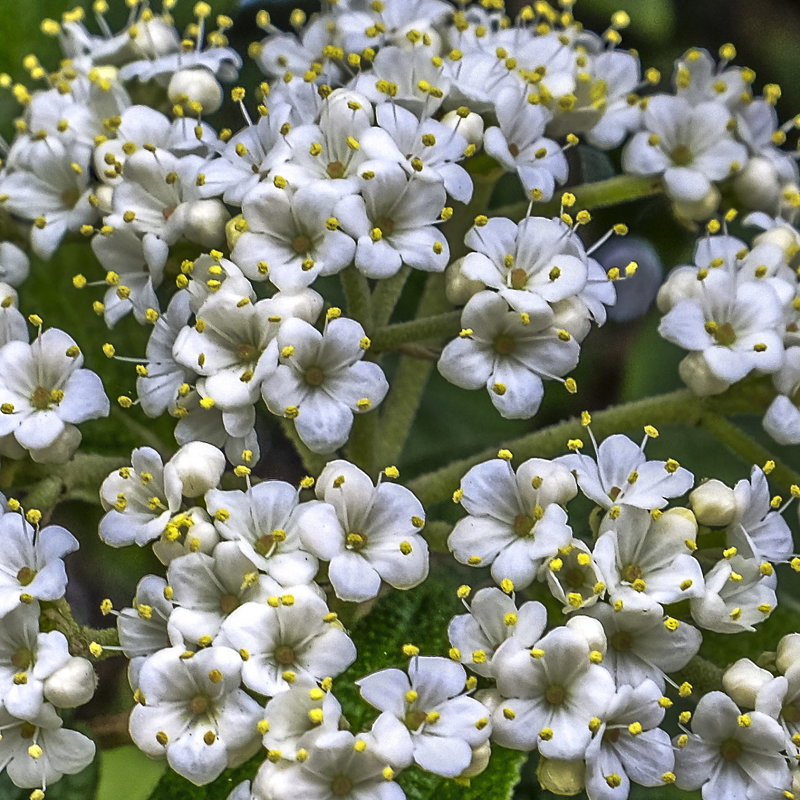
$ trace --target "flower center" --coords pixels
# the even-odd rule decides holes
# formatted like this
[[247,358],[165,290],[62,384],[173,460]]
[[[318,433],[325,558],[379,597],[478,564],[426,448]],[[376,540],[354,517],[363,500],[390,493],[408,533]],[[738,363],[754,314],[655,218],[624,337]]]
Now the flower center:
[[332,161],[327,164],[326,171],[328,175],[331,179],[339,179],[344,177],[345,172],[345,168],[341,161]]
[[176,209],[176,206],[167,206],[162,209],[162,216],[164,221],[168,221],[174,213]]
[[680,144],[673,149],[670,154],[670,157],[674,165],[679,166],[686,166],[692,163],[693,157],[692,153],[688,146],[684,144]]
[[294,664],[296,659],[294,649],[287,645],[281,645],[274,651],[274,657],[277,663],[284,665]]
[[404,725],[411,731],[417,731],[425,721],[427,717],[426,712],[419,710],[412,710],[407,713],[404,718]]
[[285,533],[281,530],[277,530],[270,533],[261,535],[254,543],[254,548],[257,553],[264,557],[271,556],[278,543],[285,539]]
[[516,516],[513,524],[513,528],[516,535],[522,537],[526,537],[531,536],[534,522],[531,516],[522,514]]
[[36,731],[36,727],[32,724],[28,722],[24,722],[20,727],[19,731],[19,735],[24,739],[31,739],[34,735]]
[[632,583],[636,580],[641,579],[643,574],[642,569],[638,564],[629,564],[624,567],[621,573],[623,580]]
[[320,386],[324,382],[325,376],[323,370],[318,366],[311,366],[306,371],[304,377],[307,384],[311,386]]
[[512,270],[510,274],[511,286],[512,289],[519,290],[525,289],[528,281],[528,274],[524,269],[517,267]]
[[545,693],[545,699],[550,705],[559,706],[563,704],[566,698],[566,691],[562,685],[556,684],[549,686]]
[[351,792],[353,788],[353,784],[350,778],[345,775],[338,775],[333,780],[330,786],[332,794],[337,797],[341,797],[345,796]]
[[211,704],[211,702],[207,695],[197,694],[189,701],[189,709],[192,714],[196,716],[200,716],[206,714]]
[[228,614],[240,606],[239,598],[235,595],[231,594],[225,594],[220,597],[219,605],[221,610],[224,614]]
[[311,249],[311,239],[306,235],[302,234],[296,236],[292,241],[291,245],[294,252],[298,254],[305,254]]
[[252,362],[257,360],[261,354],[258,348],[251,344],[247,343],[241,343],[237,349],[237,356],[241,362]]
[[377,226],[385,236],[390,236],[393,232],[395,228],[395,224],[392,218],[385,217],[381,217],[375,221],[376,228]]
[[517,158],[520,152],[519,146],[515,143],[511,142],[508,146],[509,151],[513,158]]
[[64,206],[73,208],[81,197],[81,191],[76,187],[72,187],[63,191],[60,196]]
[[12,654],[10,659],[11,663],[17,670],[24,671],[29,669],[34,663],[33,653],[30,649],[23,647]]
[[360,551],[365,547],[368,541],[366,534],[355,532],[350,532],[346,538],[346,548],[349,550],[353,550]]
[[712,334],[713,337],[720,346],[732,346],[737,340],[736,332],[730,322],[725,322],[724,324],[718,325]]
[[51,391],[42,386],[37,386],[31,396],[31,405],[38,410],[46,410],[50,408],[51,402]]
[[584,575],[582,570],[576,566],[566,571],[564,579],[567,586],[574,589],[580,588],[584,583]]
[[737,761],[743,752],[742,744],[736,739],[731,738],[722,742],[720,749],[720,753],[725,761],[730,762]]
[[493,347],[496,353],[500,355],[509,355],[514,351],[516,344],[514,337],[508,334],[500,334],[494,338]]
[[629,631],[617,631],[610,637],[609,642],[614,650],[621,652],[627,652],[631,650],[633,646],[633,639]]
[[27,586],[31,584],[36,576],[37,572],[30,567],[26,566],[20,569],[17,574],[17,581],[23,586]]

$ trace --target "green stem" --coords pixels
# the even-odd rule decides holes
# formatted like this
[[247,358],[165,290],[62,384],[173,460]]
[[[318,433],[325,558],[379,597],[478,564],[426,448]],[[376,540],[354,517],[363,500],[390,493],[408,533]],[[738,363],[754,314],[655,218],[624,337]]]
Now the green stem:
[[376,331],[388,324],[389,320],[400,297],[411,270],[407,265],[403,265],[396,275],[378,282],[372,294],[373,323]]
[[378,329],[372,339],[372,346],[375,351],[391,349],[400,345],[424,340],[455,336],[460,330],[461,310],[454,310],[405,322],[397,323]]
[[[635,200],[657,195],[663,193],[663,185],[660,178],[652,176],[639,176],[623,174],[606,180],[563,188],[576,196],[575,209],[585,209],[590,210],[614,206]],[[503,216],[518,220],[526,217],[529,205],[526,201],[500,207],[492,211],[493,216]],[[561,208],[561,193],[548,203],[534,204],[532,211],[535,215],[549,217],[557,215]]]
[[[592,414],[592,430],[597,438],[601,439],[618,432],[648,425],[680,424],[685,425],[699,425],[703,412],[703,400],[694,396],[687,390],[679,390],[667,394],[617,406]],[[473,466],[496,456],[498,448],[493,447],[416,478],[407,484],[425,506],[449,499],[458,486],[463,475]],[[534,457],[550,458],[565,452],[567,439],[583,437],[584,431],[579,418],[573,418],[503,444],[504,448],[511,450],[519,461]]]
[[360,322],[368,334],[372,331],[373,325],[370,290],[367,278],[352,265],[340,273],[340,278],[346,301],[347,311],[347,316]]
[[787,487],[791,485],[800,485],[800,473],[774,458],[770,451],[725,417],[717,413],[709,411],[702,415],[700,423],[713,437],[746,463],[762,466],[768,461],[772,461],[776,465],[770,473],[770,478]]
[[49,603],[43,603],[42,617],[46,628],[53,630],[59,630],[68,640],[70,653],[74,656],[80,656],[95,661],[121,654],[116,650],[104,650],[98,655],[93,655],[90,645],[97,644],[104,648],[119,646],[119,639],[116,627],[97,629],[81,625],[73,617],[71,607],[65,598]]

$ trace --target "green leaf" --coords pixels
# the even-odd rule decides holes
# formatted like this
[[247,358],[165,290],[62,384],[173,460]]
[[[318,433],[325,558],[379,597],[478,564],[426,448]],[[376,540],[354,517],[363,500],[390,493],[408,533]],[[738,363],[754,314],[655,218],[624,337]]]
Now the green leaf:
[[129,745],[101,751],[100,758],[100,767],[101,773],[96,800],[146,800],[165,769],[165,762],[151,759],[133,745]]

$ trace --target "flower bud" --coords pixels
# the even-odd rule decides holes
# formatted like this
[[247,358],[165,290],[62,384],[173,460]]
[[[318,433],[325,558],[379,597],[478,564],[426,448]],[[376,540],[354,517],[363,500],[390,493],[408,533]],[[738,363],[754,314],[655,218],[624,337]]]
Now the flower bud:
[[484,129],[484,122],[482,116],[474,112],[469,112],[466,116],[462,117],[455,109],[445,114],[441,121],[445,126],[456,131],[467,140],[468,144],[474,145],[476,148],[480,149],[482,145]]
[[28,276],[30,269],[30,263],[28,257],[24,251],[16,245],[8,241],[0,242],[0,280],[11,286],[17,286],[24,282]]
[[714,374],[700,352],[694,352],[689,354],[680,362],[678,370],[681,378],[690,390],[696,395],[701,397],[719,394],[725,391],[731,385]]
[[700,524],[712,527],[723,527],[728,525],[732,520],[736,510],[735,496],[733,489],[717,479],[711,479],[697,487],[689,496],[689,502]]
[[607,638],[602,624],[598,619],[582,615],[575,615],[569,617],[565,624],[565,626],[582,637],[588,644],[590,651],[597,651],[605,655],[607,648]]
[[78,448],[82,439],[82,435],[77,427],[71,424],[66,424],[64,430],[53,443],[46,447],[39,449],[29,449],[31,459],[38,463],[53,464],[62,464],[67,462]]
[[139,32],[135,39],[136,58],[147,58],[152,59],[172,53],[178,50],[180,44],[173,26],[158,17],[154,16],[151,20],[140,21],[137,25]]
[[777,208],[781,187],[778,173],[774,165],[767,158],[757,156],[751,158],[743,170],[733,179],[733,186],[743,205],[747,208],[761,210],[768,212],[774,212]]
[[55,706],[61,708],[72,708],[85,704],[93,697],[97,683],[97,678],[92,665],[87,659],[80,657],[71,657],[64,665],[46,679],[44,683],[44,697]]
[[542,788],[560,796],[573,796],[578,794],[583,790],[585,783],[585,762],[581,760],[565,760],[540,757],[537,772],[537,778]]
[[567,331],[579,342],[583,341],[591,329],[591,318],[584,304],[575,297],[569,297],[551,304],[554,315],[552,326],[557,329],[563,329]]
[[697,280],[697,270],[691,267],[679,267],[670,273],[668,278],[658,291],[655,303],[662,314],[666,314],[680,301],[693,298],[700,295],[703,291],[702,282]]
[[165,468],[175,470],[182,486],[182,494],[186,497],[199,497],[212,488],[216,488],[225,469],[226,460],[224,454],[216,447],[203,441],[193,441],[182,446],[170,460]]
[[461,270],[463,264],[464,258],[461,258],[448,265],[445,271],[445,290],[448,301],[454,305],[465,305],[472,296],[485,289],[483,282],[470,279],[464,276]]
[[751,709],[755,707],[756,696],[761,687],[773,679],[773,675],[766,670],[759,667],[749,659],[743,658],[737,661],[724,672],[722,679],[723,688],[739,707]]
[[715,214],[719,206],[721,198],[721,194],[718,188],[713,184],[708,192],[701,200],[692,202],[677,200],[673,202],[673,209],[676,216],[691,221],[703,221],[707,220]]
[[213,199],[199,200],[178,207],[184,209],[183,229],[184,237],[206,249],[216,248],[225,242],[225,228],[230,216],[224,205],[219,200]]
[[241,234],[245,229],[241,227],[244,220],[243,214],[238,214],[230,219],[226,224],[225,229],[226,240],[229,252],[233,250]]
[[477,747],[472,749],[472,760],[465,770],[459,776],[459,778],[471,778],[483,772],[488,766],[491,754],[491,746],[488,741]]
[[795,664],[800,662],[800,633],[791,633],[784,636],[779,642],[777,648],[776,661],[776,665],[779,671],[784,674]]
[[200,104],[205,114],[213,113],[221,107],[223,99],[223,93],[221,85],[214,75],[207,69],[201,67],[180,70],[174,73],[168,85],[167,93],[171,103],[182,106],[196,103]]
[[800,246],[800,235],[792,228],[787,224],[782,224],[765,231],[754,238],[753,246],[764,243],[768,243],[776,245],[782,249],[788,258],[793,257],[798,246]]
[[108,215],[112,213],[112,209],[113,187],[110,185],[100,184],[94,189],[94,194],[98,202],[98,211],[103,215]]

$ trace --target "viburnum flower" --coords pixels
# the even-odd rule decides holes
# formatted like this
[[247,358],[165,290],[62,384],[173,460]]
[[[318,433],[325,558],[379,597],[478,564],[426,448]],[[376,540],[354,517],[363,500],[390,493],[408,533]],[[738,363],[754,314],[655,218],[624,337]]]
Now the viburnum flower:
[[540,568],[539,579],[545,581],[553,596],[562,603],[563,613],[568,614],[577,609],[584,608],[594,605],[606,591],[604,577],[590,550],[584,542],[573,537],[568,543],[561,547],[556,555]]
[[514,599],[498,588],[488,587],[477,591],[469,606],[469,613],[455,616],[448,625],[448,637],[452,646],[457,652],[458,660],[472,671],[485,677],[494,677],[492,662],[494,654],[501,644],[513,637],[518,641],[520,648],[529,648],[542,636],[547,623],[547,615],[545,607],[537,601],[526,601],[518,610]]
[[487,741],[492,731],[488,710],[483,704],[465,694],[466,672],[461,665],[445,658],[416,656],[410,662],[407,675],[398,669],[381,670],[357,681],[363,699],[381,711],[387,737],[391,734],[392,744],[381,747],[382,754],[391,756],[393,763],[414,763],[428,771],[448,777],[456,777],[470,765],[473,749]]
[[536,749],[547,758],[574,759],[583,758],[592,736],[589,723],[593,718],[603,716],[615,689],[614,681],[609,672],[591,659],[589,646],[583,636],[565,627],[558,627],[546,634],[530,651],[514,648],[513,643],[501,646],[495,656],[494,664],[498,690],[503,697],[493,714],[493,740],[500,745],[520,750]]
[[446,192],[442,184],[408,176],[400,165],[389,161],[379,162],[372,161],[361,165],[360,172],[363,181],[360,194],[347,196],[338,202],[334,209],[334,215],[341,225],[342,229],[356,240],[355,267],[368,277],[380,279],[390,277],[398,272],[403,264],[425,271],[442,272],[449,262],[449,246],[446,237],[434,226],[441,218],[446,199]]
[[243,655],[242,681],[248,688],[271,698],[295,685],[313,687],[324,678],[337,676],[356,660],[356,647],[322,598],[308,586],[288,587],[282,595],[269,597],[267,601],[245,603],[231,613],[222,624],[215,644],[229,645]]
[[712,188],[712,181],[720,181],[739,171],[747,162],[747,149],[732,138],[727,127],[731,114],[725,106],[718,102],[704,102],[693,106],[683,97],[658,95],[649,98],[643,117],[643,131],[635,134],[623,151],[623,167],[626,172],[642,175],[663,175],[667,191],[674,199],[688,202],[701,201]]
[[52,525],[35,531],[20,513],[5,513],[0,518],[0,544],[3,553],[0,563],[0,619],[20,605],[31,603],[35,600],[56,600],[64,596],[67,580],[63,557],[78,549],[78,540],[63,527]]
[[405,800],[406,796],[401,787],[392,780],[394,772],[383,759],[369,748],[359,748],[357,738],[348,731],[335,731],[319,736],[308,750],[306,759],[278,765],[267,759],[260,768],[253,783],[253,792],[258,797],[269,797],[275,800],[295,800],[298,796],[308,800],[327,800],[332,797],[348,800]]
[[497,583],[507,578],[520,590],[532,583],[540,566],[571,541],[572,533],[563,506],[578,493],[574,478],[563,465],[541,459],[530,459],[521,464],[515,474],[508,458],[498,458],[475,466],[462,478],[459,501],[470,515],[456,523],[448,539],[448,546],[458,561],[475,566],[491,566],[492,576]]
[[362,360],[369,343],[362,326],[353,320],[329,316],[322,334],[302,319],[288,319],[281,326],[275,342],[282,361],[262,385],[262,394],[268,407],[273,413],[293,419],[298,435],[312,451],[322,453],[334,452],[347,441],[353,422],[354,414],[368,412],[381,403],[389,388],[381,367],[375,363]]
[[213,489],[206,493],[205,500],[208,511],[214,518],[214,524],[222,537],[236,543],[244,555],[263,572],[284,586],[308,583],[317,574],[318,560],[302,546],[297,520],[302,508],[299,504],[298,490],[286,482],[269,480],[251,487],[245,493],[239,490],[225,491]]
[[463,389],[486,388],[493,404],[502,416],[508,419],[525,419],[535,415],[544,394],[543,378],[558,379],[578,364],[579,344],[568,332],[556,329],[552,310],[545,300],[532,295],[527,305],[530,310],[520,313],[513,311],[502,297],[486,290],[473,296],[463,309],[461,321],[463,328],[460,336],[446,345],[437,364],[438,371],[449,381]]
[[242,660],[239,654],[227,647],[212,646],[185,658],[183,647],[163,649],[149,657],[142,667],[139,676],[139,691],[145,704],[138,703],[132,711],[129,725],[131,736],[138,747],[153,758],[166,759],[172,769],[196,785],[202,785],[214,779],[226,768],[243,762],[259,748],[257,724],[264,709],[240,688]]
[[602,719],[586,752],[587,771],[586,784],[587,794],[590,800],[621,800],[628,797],[631,782],[650,787],[662,786],[670,779],[674,766],[674,756],[669,734],[658,727],[665,715],[665,709],[660,703],[662,693],[658,686],[649,679],[634,687],[626,684],[619,687]]
[[691,734],[678,737],[676,759],[677,787],[686,790],[702,789],[703,800],[716,800],[723,797],[778,799],[783,797],[791,782],[789,769],[781,752],[783,748],[783,732],[776,720],[758,711],[743,714],[733,701],[722,692],[714,691],[701,698],[692,716]]
[[488,127],[484,134],[484,149],[508,171],[516,171],[527,196],[537,200],[549,201],[553,195],[556,183],[563,184],[568,176],[568,164],[560,146],[553,140],[544,137],[545,127],[552,118],[552,113],[540,103],[533,104],[526,97],[526,88],[507,87],[500,90],[495,99],[495,110],[499,126]]
[[794,663],[783,670],[784,674],[774,677],[768,672],[764,683],[757,689],[754,705],[756,710],[766,714],[779,722],[784,730],[785,749],[788,754],[796,759],[800,750],[799,739],[800,731],[800,664]]
[[[82,368],[83,355],[73,339],[61,330],[52,327],[38,335],[32,344],[21,341],[9,341],[0,350],[0,400],[3,412],[0,416],[0,436],[12,433],[19,444],[30,451],[36,461],[67,460],[80,441],[80,434],[74,426],[80,423],[108,415],[110,406],[101,380],[94,372]],[[55,445],[62,442],[67,446],[63,454]]]
[[414,495],[404,487],[383,480],[375,487],[367,474],[344,460],[335,460],[328,463],[318,479],[315,487],[318,500],[304,504],[298,522],[303,543],[319,560],[329,561],[328,577],[338,598],[352,602],[362,602],[378,595],[382,579],[395,588],[410,589],[422,582],[428,575],[428,545],[419,532],[425,520],[423,507]]
[[686,599],[701,597],[704,592],[704,580],[700,564],[691,554],[696,546],[697,524],[692,514],[685,509],[672,509],[653,518],[649,512],[632,507],[622,507],[619,516],[613,520],[609,514],[602,521],[593,554],[604,578],[610,602],[630,610],[653,608]]
[[604,627],[608,646],[601,665],[613,675],[617,686],[625,684],[638,687],[644,680],[649,679],[656,683],[663,692],[665,685],[665,673],[674,672],[686,666],[699,650],[702,639],[701,633],[692,625],[664,615],[661,609],[629,611],[622,609],[618,611],[608,604],[600,602],[582,612],[600,621]]
[[663,508],[670,498],[680,496],[691,488],[694,478],[690,472],[682,467],[673,459],[647,461],[644,451],[648,438],[657,432],[647,429],[641,446],[637,445],[625,435],[615,434],[606,438],[596,448],[596,461],[580,452],[559,457],[558,461],[572,470],[583,493],[590,499],[607,510],[615,506],[629,505],[650,510]]

